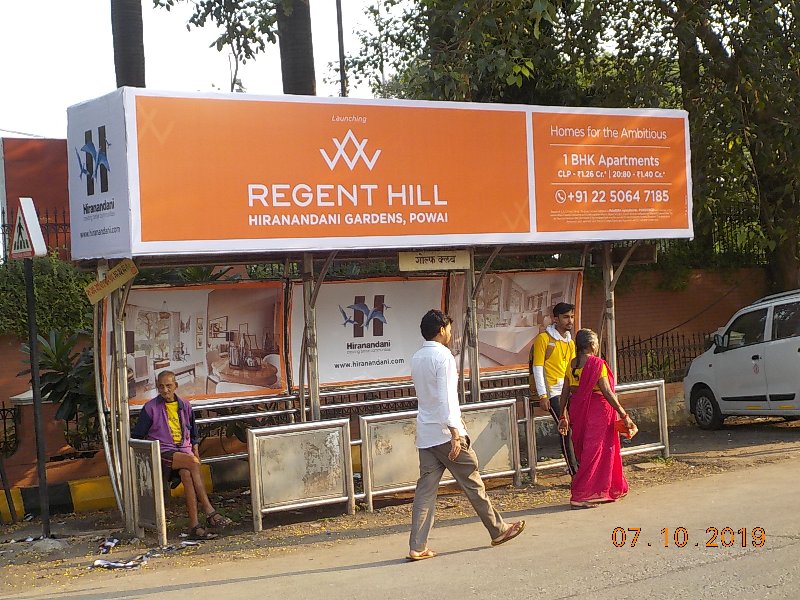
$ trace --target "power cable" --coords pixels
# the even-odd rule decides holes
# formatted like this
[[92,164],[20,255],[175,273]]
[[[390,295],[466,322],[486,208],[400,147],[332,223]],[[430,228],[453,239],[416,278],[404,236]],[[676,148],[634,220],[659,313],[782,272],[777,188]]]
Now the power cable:
[[0,132],[26,136],[36,138],[46,138],[46,136],[24,132],[0,128]]
[[618,351],[626,350],[633,347],[660,337],[682,326],[698,317],[720,302],[737,288],[739,285],[734,285],[725,293],[710,304],[686,320],[662,332],[645,339],[635,342],[617,350]]

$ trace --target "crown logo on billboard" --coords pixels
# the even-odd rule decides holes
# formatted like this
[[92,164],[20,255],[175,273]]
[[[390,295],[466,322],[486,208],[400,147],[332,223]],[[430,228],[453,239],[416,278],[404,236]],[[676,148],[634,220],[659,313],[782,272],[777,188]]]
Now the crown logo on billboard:
[[[381,149],[376,150],[370,159],[364,151],[364,149],[369,139],[358,140],[350,129],[342,140],[331,138],[337,150],[332,159],[325,150],[320,147],[320,152],[332,171],[342,158],[352,172],[360,158],[368,168],[371,171],[377,159],[381,153]],[[351,158],[345,149],[350,141],[355,148],[355,153]]]

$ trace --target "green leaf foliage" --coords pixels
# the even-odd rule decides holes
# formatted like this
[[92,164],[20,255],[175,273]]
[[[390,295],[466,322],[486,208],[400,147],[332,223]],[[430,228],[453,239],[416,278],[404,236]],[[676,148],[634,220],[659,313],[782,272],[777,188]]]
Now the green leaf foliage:
[[[72,264],[59,259],[56,252],[47,256],[33,259],[33,266],[37,329],[41,331],[59,330],[68,333],[72,333],[92,328],[91,308],[84,290],[85,286],[94,279],[91,274],[79,272]],[[27,340],[28,334],[27,303],[23,260],[11,260],[0,264],[0,334],[14,335]]]
[[[93,353],[93,348],[89,347],[76,351],[81,341],[77,333],[68,334],[57,330],[51,330],[47,338],[38,335],[39,349],[39,366],[42,397],[51,402],[60,404],[54,419],[72,420],[80,413],[85,425],[87,420],[97,414]],[[21,350],[29,355],[30,348],[26,343]]]
[[682,0],[504,0],[376,0],[367,10],[369,29],[360,32],[362,50],[347,59],[353,77],[369,83],[377,96],[479,102],[500,102],[565,106],[681,108],[689,113],[695,235],[693,258],[711,262],[721,254],[744,261],[766,259],[774,288],[800,287],[800,129],[800,5],[792,0],[737,2]]

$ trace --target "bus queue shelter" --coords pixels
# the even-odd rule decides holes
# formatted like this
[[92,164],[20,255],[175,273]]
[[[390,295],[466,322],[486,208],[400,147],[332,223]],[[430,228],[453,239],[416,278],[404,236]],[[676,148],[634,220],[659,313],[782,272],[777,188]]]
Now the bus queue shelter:
[[[106,96],[71,107],[68,113],[69,180],[73,259],[105,276],[108,267],[127,258],[142,266],[229,265],[292,259],[302,263],[302,316],[296,386],[303,419],[307,387],[311,420],[319,420],[319,343],[315,307],[321,284],[336,254],[365,257],[403,251],[466,251],[464,316],[469,347],[465,357],[473,390],[479,390],[474,293],[502,247],[549,253],[601,244],[603,250],[606,303],[603,322],[607,340],[614,341],[612,241],[692,237],[691,179],[687,114],[679,110],[609,109],[307,97],[265,97],[242,94],[180,94],[122,87]],[[129,421],[124,313],[130,289],[129,283],[111,294],[107,315],[111,334],[108,403],[115,446],[127,447]],[[128,524],[131,513],[131,472],[127,459],[117,456],[109,466],[119,474],[118,499]],[[475,270],[475,252],[487,255],[481,273]],[[101,330],[103,317],[97,309],[94,327]]]

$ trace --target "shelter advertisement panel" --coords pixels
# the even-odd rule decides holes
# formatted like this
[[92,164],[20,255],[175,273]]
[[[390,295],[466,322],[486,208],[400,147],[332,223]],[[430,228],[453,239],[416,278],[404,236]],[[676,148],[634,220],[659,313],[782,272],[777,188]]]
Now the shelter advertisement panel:
[[559,112],[532,112],[531,117],[534,144],[537,230],[546,238],[562,240],[566,231],[644,230],[650,229],[654,232],[686,228],[690,221],[687,178],[687,162],[679,147],[689,144],[682,118],[665,118],[655,119],[625,115]]
[[68,179],[72,257],[76,260],[89,257],[130,257],[131,223],[130,205],[131,199],[128,177],[128,137],[125,130],[126,122],[123,107],[124,90],[120,89],[102,98],[71,107],[68,112],[67,154],[68,158]]
[[[576,332],[580,322],[580,302],[582,286],[582,273],[577,270],[548,270],[537,272],[513,272],[486,274],[476,301],[476,317],[478,325],[478,341],[479,363],[481,370],[504,369],[511,367],[526,367],[534,338],[552,323],[552,309],[558,302],[567,302],[576,306]],[[464,314],[464,274],[457,273],[452,276],[448,303],[450,314],[454,315],[452,348],[458,363],[463,337],[463,321],[456,316]]]
[[[441,309],[443,305],[444,278],[391,279],[387,278],[360,281],[326,282],[321,286],[316,306],[316,316],[319,362],[319,378],[322,385],[340,384],[361,381],[374,381],[410,377],[410,358],[423,342],[419,328],[421,317],[432,308]],[[292,290],[291,323],[291,338],[293,381],[297,384],[304,318],[303,287],[297,283]]]
[[[69,109],[69,146],[77,153],[69,165],[72,218],[86,221],[72,250],[77,258],[373,248],[417,247],[466,246],[477,244],[559,242],[693,236],[687,113],[673,110],[560,108],[517,105],[303,97],[265,97],[242,94],[181,94],[126,88],[113,94]],[[86,136],[105,127],[105,146]],[[111,210],[126,223],[111,222]]]
[[[166,370],[175,373],[180,397],[192,401],[216,398],[278,394],[286,390],[285,361],[283,350],[283,284],[271,282],[238,282],[174,287],[135,288],[131,290],[125,312],[125,350],[130,405],[142,404],[158,395],[155,386],[159,373]],[[104,335],[109,353],[113,342],[107,323]],[[106,365],[110,365],[110,352],[106,357]]]

